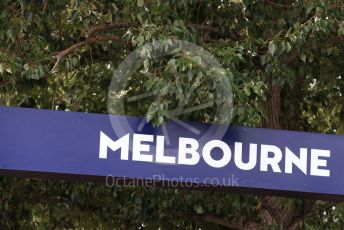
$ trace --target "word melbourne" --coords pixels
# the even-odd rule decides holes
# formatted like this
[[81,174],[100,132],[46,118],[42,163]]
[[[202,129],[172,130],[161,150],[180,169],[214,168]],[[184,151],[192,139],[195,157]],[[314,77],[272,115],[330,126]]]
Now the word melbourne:
[[[99,159],[108,159],[108,149],[115,151],[120,150],[120,159],[124,161],[136,161],[176,165],[197,165],[202,160],[210,167],[214,168],[231,167],[236,167],[241,170],[251,170],[257,167],[261,171],[291,174],[297,169],[306,175],[325,177],[330,177],[330,171],[327,167],[328,160],[331,156],[331,151],[324,149],[317,149],[299,148],[297,152],[292,150],[286,146],[282,149],[275,145],[235,142],[231,149],[229,144],[221,140],[210,140],[201,147],[197,140],[193,138],[179,137],[178,149],[176,153],[165,152],[165,137],[160,135],[136,134],[126,134],[117,140],[113,140],[103,132],[100,132]],[[214,152],[220,153],[220,157],[214,157]],[[131,153],[131,157],[129,160],[129,149],[132,149]],[[249,146],[243,148],[244,143]],[[151,151],[153,145],[155,152]],[[247,148],[247,152],[242,150]],[[132,146],[129,146],[131,142]]]

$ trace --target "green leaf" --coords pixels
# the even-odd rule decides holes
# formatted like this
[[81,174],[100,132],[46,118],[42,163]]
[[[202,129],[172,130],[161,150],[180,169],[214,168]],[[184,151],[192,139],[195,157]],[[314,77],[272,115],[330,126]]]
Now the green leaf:
[[146,116],[147,122],[150,122],[153,118],[153,114],[148,113]]
[[303,52],[300,56],[300,58],[305,64],[306,62],[306,56]]
[[275,43],[274,45],[273,41],[270,41],[269,44],[268,49],[269,53],[273,56],[275,52],[276,48]]
[[337,34],[340,35],[344,35],[344,27],[342,24],[341,27],[338,29]]
[[196,213],[199,214],[203,214],[204,212],[204,210],[202,206],[199,206],[195,208]]
[[291,49],[292,48],[290,43],[288,42],[286,42],[286,49],[287,53],[289,53]]
[[2,64],[0,62],[0,74],[3,74],[4,72],[4,68]]
[[316,7],[316,15],[321,15],[319,14],[323,13],[324,9],[323,11],[323,8],[319,7]]
[[149,60],[147,59],[145,59],[143,63],[145,72],[148,72],[150,64]]
[[6,69],[6,73],[7,72],[12,74],[13,73],[11,67],[9,67]]
[[27,63],[23,65],[24,70],[28,71],[30,68],[29,64]]
[[5,7],[1,12],[0,14],[0,18],[6,18],[8,16],[9,12],[7,7]]
[[266,63],[266,59],[267,59],[266,55],[262,55],[261,57],[260,55],[260,61],[261,65],[264,65]]
[[246,84],[243,89],[246,95],[249,96],[250,96],[250,92],[251,94],[250,89]]
[[286,46],[284,42],[281,42],[278,46],[278,51],[280,54],[284,52],[286,50]]
[[194,56],[190,58],[196,65],[201,66],[202,65],[202,61],[201,57],[197,56]]
[[163,124],[164,120],[164,117],[162,116],[158,116],[158,125],[159,125]]
[[137,6],[139,7],[143,7],[145,3],[144,0],[137,0]]

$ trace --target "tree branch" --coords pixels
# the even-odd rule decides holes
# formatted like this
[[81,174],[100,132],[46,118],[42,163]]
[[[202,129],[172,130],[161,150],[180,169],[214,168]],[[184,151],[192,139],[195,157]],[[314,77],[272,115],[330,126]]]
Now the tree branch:
[[[137,22],[132,22],[134,23],[120,23],[102,24],[91,27],[85,35],[85,37],[91,37],[95,34],[99,32],[103,32],[108,30],[117,29],[123,29],[133,27],[135,28],[140,26],[141,25]],[[199,30],[210,31],[208,32],[218,33],[221,31],[217,28],[209,25],[195,24],[194,24],[191,23],[186,25],[189,26]]]
[[270,0],[268,0],[264,1],[273,7],[282,8],[290,8],[293,6],[290,4],[280,4],[273,2]]
[[188,26],[192,27],[199,30],[207,31],[215,33],[219,33],[221,31],[216,27],[210,26],[210,25],[194,24],[188,24]]
[[[135,28],[140,26],[140,23],[136,22],[131,22],[133,23],[120,23],[102,24],[91,27],[85,35],[85,37],[90,37],[94,36],[97,32],[102,32],[114,29],[124,29],[128,28],[133,27]],[[210,25],[198,24],[188,23],[187,26],[198,30],[210,32],[219,35],[224,38],[229,38],[235,40],[243,40],[242,36],[233,33],[229,33],[223,34],[220,30],[219,28]]]
[[[138,27],[141,25],[137,22],[133,22],[131,23],[118,23],[104,24],[96,25],[90,28],[86,34],[85,33],[86,40],[75,44],[65,50],[53,53],[52,57],[56,60],[54,65],[50,72],[50,73],[54,73],[57,67],[62,59],[70,54],[74,53],[78,48],[94,43],[113,40],[117,40],[120,38],[115,35],[108,35],[92,37],[97,33],[115,29],[123,29],[133,27]],[[196,24],[189,24],[187,25],[196,29],[209,32],[218,34],[223,37],[225,37],[236,40],[241,40],[241,37],[232,33],[222,34],[220,30],[216,27],[208,25]]]
[[[310,202],[305,204],[307,205],[304,207],[303,214],[301,215],[293,221],[293,225],[291,225],[289,229],[294,230],[298,229],[299,226],[302,221],[311,216],[317,214],[317,211],[320,209],[314,209],[315,201],[314,202],[308,201]],[[322,208],[322,210],[326,210],[330,209],[338,203],[339,202],[327,202]]]
[[65,50],[53,53],[53,59],[56,59],[54,66],[50,72],[52,73],[55,72],[56,69],[59,63],[62,59],[70,54],[74,53],[75,51],[81,47],[95,43],[106,41],[114,40],[118,40],[120,38],[117,36],[112,35],[109,35],[105,36],[101,36],[89,38],[87,40],[77,43],[66,49]]
[[235,229],[242,230],[244,229],[244,226],[238,223],[234,223],[228,222],[219,218],[213,216],[209,214],[205,214],[203,215],[189,215],[188,217],[192,219],[193,221],[198,222],[215,224],[221,226],[231,229]]
[[314,200],[302,200],[302,204],[300,208],[300,212],[296,212],[299,213],[300,214],[294,214],[296,213],[295,207],[293,206],[288,207],[286,210],[284,215],[283,216],[283,223],[286,223],[287,229],[293,230],[297,230],[299,228],[300,224],[304,219],[308,217],[312,210],[314,206],[316,201]]
[[136,22],[132,22],[134,23],[119,23],[103,24],[97,25],[93,27],[86,33],[85,37],[91,37],[95,34],[99,32],[101,32],[114,29],[123,29],[133,27],[138,27],[140,24]]
[[210,214],[204,214],[200,215],[196,214],[175,213],[177,217],[182,218],[186,218],[195,222],[199,222],[207,224],[213,224],[224,227],[229,229],[244,230],[250,230],[257,229],[258,228],[257,224],[252,222],[248,222],[243,224],[235,221],[228,221],[217,217]]
[[[334,45],[338,42],[340,42],[344,41],[344,35],[340,35],[331,38],[324,43],[324,47],[330,47]],[[285,64],[290,65],[294,64],[297,59],[298,61],[300,53],[298,52],[296,52],[291,55],[284,58],[283,61]],[[310,44],[305,44],[303,50],[310,48]]]
[[333,37],[327,41],[325,47],[329,47],[333,45],[337,42],[343,41],[344,40],[344,36],[342,35],[338,36]]
[[294,52],[292,55],[288,56],[283,59],[284,64],[290,65],[293,64],[297,59],[298,61],[299,55],[299,53],[298,52]]

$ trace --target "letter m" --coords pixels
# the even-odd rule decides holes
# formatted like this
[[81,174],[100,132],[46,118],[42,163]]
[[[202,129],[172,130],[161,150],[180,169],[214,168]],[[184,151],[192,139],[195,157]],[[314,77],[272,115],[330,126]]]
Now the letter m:
[[129,152],[129,134],[127,134],[116,141],[114,141],[101,131],[100,132],[100,137],[99,154],[99,158],[103,159],[107,159],[107,152],[109,147],[112,151],[115,151],[119,149],[120,147],[121,151],[121,160],[128,160]]

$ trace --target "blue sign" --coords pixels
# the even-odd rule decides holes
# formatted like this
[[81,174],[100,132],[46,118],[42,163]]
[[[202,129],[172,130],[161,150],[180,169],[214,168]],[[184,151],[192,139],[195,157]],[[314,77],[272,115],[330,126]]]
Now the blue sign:
[[309,197],[342,199],[344,195],[343,167],[344,163],[344,136],[232,126],[228,127],[217,125],[224,132],[220,139],[217,135],[219,129],[214,129],[214,135],[209,135],[209,128],[214,125],[192,122],[171,121],[165,126],[156,128],[150,124],[142,123],[142,118],[138,117],[108,115],[29,109],[9,107],[0,107],[0,172],[4,175],[35,176],[52,178],[81,179],[92,180],[110,178],[128,178],[146,181],[175,182],[180,184],[189,184],[195,187],[219,187],[241,192],[266,193],[276,195],[305,195]]

